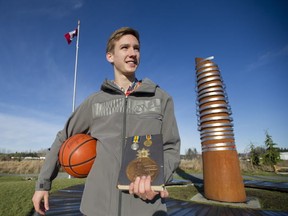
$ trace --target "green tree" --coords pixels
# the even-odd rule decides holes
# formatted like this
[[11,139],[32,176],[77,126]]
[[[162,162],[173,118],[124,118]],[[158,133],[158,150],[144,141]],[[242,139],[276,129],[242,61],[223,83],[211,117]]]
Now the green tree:
[[190,147],[187,151],[186,149],[185,158],[185,159],[190,160],[194,158],[195,157],[197,157],[197,153],[198,155],[197,150],[196,148],[193,148],[193,151]]
[[253,143],[250,143],[250,156],[251,164],[254,165],[258,166],[260,163],[260,155],[256,148],[255,147]]
[[266,165],[273,165],[277,164],[277,163],[280,159],[280,153],[278,149],[276,148],[277,144],[273,142],[271,134],[270,136],[266,130],[266,135],[265,142],[266,150],[263,156],[263,163]]

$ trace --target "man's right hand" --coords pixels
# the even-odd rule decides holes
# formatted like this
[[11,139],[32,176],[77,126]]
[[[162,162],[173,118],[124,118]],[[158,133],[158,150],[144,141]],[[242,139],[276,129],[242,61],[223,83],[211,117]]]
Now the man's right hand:
[[[43,215],[45,215],[45,213],[48,209],[49,211],[49,199],[48,201],[49,196],[49,192],[47,191],[35,191],[34,195],[33,196],[32,200],[34,207],[35,211],[40,214]],[[44,204],[43,202],[44,200]]]

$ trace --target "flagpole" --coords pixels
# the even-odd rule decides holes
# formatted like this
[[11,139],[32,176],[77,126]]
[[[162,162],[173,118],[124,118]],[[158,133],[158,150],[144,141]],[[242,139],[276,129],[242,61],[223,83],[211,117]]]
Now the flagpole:
[[[72,108],[72,112],[76,111],[75,110],[76,94],[77,75],[78,61],[78,55],[79,43],[80,27],[80,20],[78,20],[77,33],[76,51],[75,63],[74,74],[74,82],[73,93]],[[69,174],[68,179],[70,179],[73,177],[70,175]]]
[[72,112],[76,111],[75,110],[76,94],[76,89],[77,79],[77,75],[78,59],[78,54],[79,44],[80,28],[80,20],[78,20],[77,34],[76,51],[75,63],[74,76],[74,80],[73,95],[72,108]]

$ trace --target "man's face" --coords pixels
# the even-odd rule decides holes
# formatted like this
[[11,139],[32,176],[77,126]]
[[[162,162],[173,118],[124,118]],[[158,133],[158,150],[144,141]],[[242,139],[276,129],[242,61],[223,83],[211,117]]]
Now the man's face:
[[121,74],[128,75],[134,75],[135,72],[140,62],[140,46],[138,41],[136,37],[132,35],[123,35],[119,40],[115,42],[115,45],[114,52],[110,52],[106,54],[107,60],[114,65],[114,71]]

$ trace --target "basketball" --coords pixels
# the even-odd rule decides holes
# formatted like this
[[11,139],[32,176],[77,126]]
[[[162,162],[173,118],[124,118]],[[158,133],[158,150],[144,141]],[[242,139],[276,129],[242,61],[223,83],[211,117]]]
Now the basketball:
[[62,145],[59,152],[59,161],[64,170],[70,175],[77,178],[86,178],[93,164],[97,154],[96,149],[97,142],[94,138],[89,135],[85,134],[77,134],[72,136],[65,141]]

